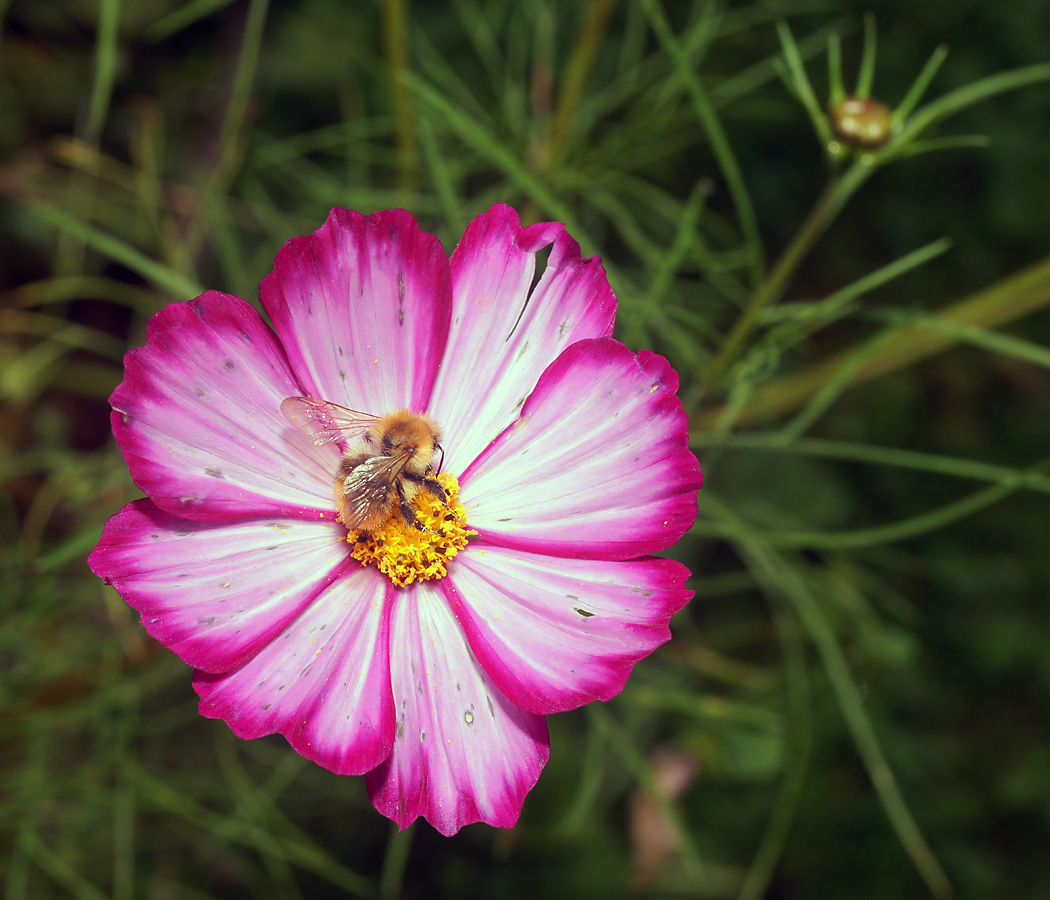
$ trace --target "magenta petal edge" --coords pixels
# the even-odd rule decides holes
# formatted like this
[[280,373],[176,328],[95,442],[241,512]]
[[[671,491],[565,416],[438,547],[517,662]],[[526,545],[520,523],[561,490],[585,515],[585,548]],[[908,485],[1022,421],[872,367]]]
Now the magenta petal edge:
[[[288,241],[260,286],[260,301],[274,328],[245,300],[215,291],[162,309],[148,323],[146,345],[126,354],[124,379],[111,396],[113,433],[143,497],[112,516],[88,564],[137,611],[147,632],[192,667],[202,715],[221,719],[242,739],[281,733],[298,753],[339,775],[363,775],[374,807],[404,828],[421,816],[446,836],[475,821],[511,828],[550,755],[545,716],[618,695],[635,665],[671,637],[669,621],[691,598],[684,564],[654,556],[677,542],[693,523],[702,474],[689,446],[676,373],[664,358],[611,339],[617,305],[598,257],[585,258],[562,224],[523,225],[513,208],[499,203],[472,221],[452,256],[403,209],[365,215],[336,208],[317,232]],[[293,407],[343,424],[329,432],[280,412],[289,397]],[[447,536],[434,522],[453,522]]]

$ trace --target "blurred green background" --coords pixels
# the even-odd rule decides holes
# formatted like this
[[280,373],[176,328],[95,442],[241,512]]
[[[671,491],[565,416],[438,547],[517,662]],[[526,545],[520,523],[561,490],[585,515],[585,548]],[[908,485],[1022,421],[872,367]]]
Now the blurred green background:
[[[1050,235],[1050,6],[1039,0],[695,2],[664,0],[415,0],[0,0],[0,606],[0,882],[7,898],[662,897],[875,898],[1050,897],[1050,555],[1044,550],[1050,529]],[[109,433],[107,398],[152,312],[213,287],[252,299],[283,241],[319,227],[331,206],[410,209],[451,251],[467,220],[500,199],[530,219],[565,220],[588,254],[600,253],[620,302],[619,339],[666,354],[677,369],[706,479],[697,526],[672,553],[692,566],[697,597],[674,621],[675,639],[643,663],[616,701],[551,718],[552,758],[512,832],[475,825],[446,840],[422,822],[400,836],[368,804],[361,778],[339,778],[297,757],[280,737],[241,743],[223,723],[199,718],[187,668],[146,636],[132,611],[84,565],[107,517],[138,495]],[[826,112],[839,78],[848,92],[866,93],[899,111],[887,142],[866,148],[834,136]]]

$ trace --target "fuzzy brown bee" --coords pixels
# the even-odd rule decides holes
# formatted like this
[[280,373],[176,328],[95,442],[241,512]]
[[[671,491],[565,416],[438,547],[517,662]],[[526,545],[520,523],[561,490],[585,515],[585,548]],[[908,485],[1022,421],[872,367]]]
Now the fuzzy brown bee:
[[411,504],[420,490],[425,489],[443,502],[447,502],[446,492],[435,476],[434,459],[440,448],[441,428],[428,416],[402,409],[380,417],[344,408],[331,402],[309,397],[290,397],[281,402],[281,411],[291,423],[313,439],[315,446],[338,441],[345,445],[334,488],[340,519],[347,528],[373,531],[384,525],[399,508],[407,525],[422,530],[421,525]]

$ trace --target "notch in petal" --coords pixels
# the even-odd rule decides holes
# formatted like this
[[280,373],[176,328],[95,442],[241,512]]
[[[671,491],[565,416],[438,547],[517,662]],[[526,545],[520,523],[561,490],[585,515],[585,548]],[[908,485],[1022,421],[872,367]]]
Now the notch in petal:
[[[432,396],[430,413],[444,425],[449,471],[460,472],[514,419],[545,368],[567,347],[578,340],[612,335],[617,304],[599,257],[582,258],[579,245],[559,223],[537,223],[522,229],[517,212],[505,204],[497,204],[471,222],[452,256],[453,328]],[[538,254],[549,245],[550,253],[540,279],[533,284]]]

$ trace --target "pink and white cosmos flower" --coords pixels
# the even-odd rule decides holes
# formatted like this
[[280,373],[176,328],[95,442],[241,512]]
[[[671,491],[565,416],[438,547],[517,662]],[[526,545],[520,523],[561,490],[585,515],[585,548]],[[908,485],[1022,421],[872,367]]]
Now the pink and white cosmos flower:
[[[272,330],[247,301],[215,291],[161,310],[149,322],[147,345],[127,353],[125,379],[111,396],[113,432],[144,497],[111,518],[88,564],[140,613],[145,630],[194,668],[202,715],[222,719],[243,739],[281,732],[299,753],[338,774],[363,774],[375,808],[404,828],[421,815],[446,836],[474,821],[510,828],[550,754],[545,715],[618,695],[635,663],[670,638],[668,619],[690,599],[684,565],[650,555],[675,543],[694,521],[701,473],[689,446],[676,373],[661,356],[632,352],[612,338],[616,302],[598,258],[585,259],[561,223],[522,226],[514,209],[498,204],[471,222],[452,257],[402,209],[367,216],[336,208],[320,230],[285,244],[259,290]],[[444,471],[457,475],[474,538],[448,564],[447,576],[397,587],[375,567],[351,559],[346,528],[337,519],[332,485],[342,456],[334,444],[316,446],[281,415],[281,401],[307,395],[380,416],[401,408],[428,414],[443,428]],[[534,285],[537,252],[551,246],[547,265]]]

